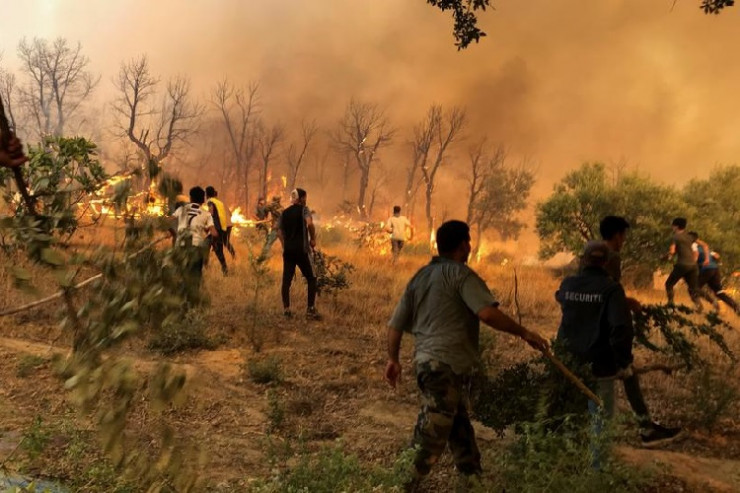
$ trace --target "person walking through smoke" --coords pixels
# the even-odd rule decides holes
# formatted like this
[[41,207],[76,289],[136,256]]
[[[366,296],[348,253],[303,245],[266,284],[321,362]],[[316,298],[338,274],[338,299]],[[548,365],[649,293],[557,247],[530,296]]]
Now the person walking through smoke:
[[269,213],[269,227],[262,250],[258,258],[258,262],[262,262],[267,260],[270,254],[272,247],[276,240],[280,238],[278,228],[279,223],[283,210],[280,196],[273,196],[270,204],[265,207],[265,218]]
[[417,475],[415,483],[428,474],[449,444],[458,472],[465,476],[479,475],[481,471],[481,458],[469,416],[469,390],[472,377],[479,367],[479,333],[481,320],[495,329],[520,337],[531,346],[541,351],[548,350],[548,341],[538,334],[523,327],[499,310],[498,305],[485,283],[467,264],[471,250],[469,226],[465,222],[453,220],[443,223],[435,233],[439,255],[412,277],[396,307],[388,325],[388,360],[385,372],[386,381],[394,388],[402,375],[399,354],[403,333],[412,333],[415,338],[414,359],[418,385],[421,392],[421,409],[413,435],[413,444],[417,449],[414,460]]
[[224,253],[224,248],[226,241],[226,230],[229,222],[227,210],[225,206],[217,197],[217,193],[213,186],[208,186],[205,191],[207,199],[207,204],[213,220],[214,228],[217,234],[213,237],[211,246],[221,266],[223,275],[228,275],[228,268]]
[[393,215],[387,220],[386,227],[386,231],[391,234],[391,246],[393,259],[394,263],[398,258],[407,238],[411,241],[413,234],[413,227],[407,217],[401,215],[401,207],[397,205],[393,207]]
[[707,294],[704,288],[707,285],[717,298],[725,303],[736,313],[738,313],[739,307],[737,303],[728,293],[724,291],[719,265],[715,256],[715,252],[712,252],[707,243],[699,239],[698,233],[694,232],[690,232],[689,234],[697,245],[698,255],[697,262],[699,269],[698,287],[700,294],[710,301],[716,311],[719,307],[717,301]]
[[687,284],[690,297],[696,308],[696,312],[702,312],[702,306],[699,297],[698,283],[699,269],[697,264],[698,258],[698,249],[693,240],[685,230],[687,225],[687,219],[680,217],[676,217],[672,222],[672,228],[674,233],[672,241],[667,257],[670,258],[676,257],[676,262],[669,276],[665,283],[666,292],[669,304],[674,304],[674,287],[679,280],[683,279]]
[[190,292],[198,292],[201,283],[204,258],[209,252],[209,238],[215,238],[218,234],[214,226],[212,215],[201,208],[205,200],[205,192],[201,187],[197,186],[190,189],[189,194],[190,203],[177,208],[172,216],[177,222],[177,229],[176,248],[186,248],[187,260],[187,270],[188,276],[186,289]]
[[316,309],[315,304],[317,292],[317,280],[312,258],[316,243],[316,233],[311,213],[307,206],[307,194],[305,190],[299,188],[291,191],[291,199],[292,205],[285,209],[280,216],[277,231],[283,246],[283,271],[281,293],[285,317],[292,317],[290,297],[290,290],[297,266],[307,282],[307,309],[306,318],[312,320],[320,320],[321,318]]
[[[638,421],[642,443],[646,446],[653,446],[665,442],[666,438],[672,438],[673,432],[678,433],[678,429],[669,429],[652,420],[650,413],[642,392],[638,376],[634,374],[629,375],[625,373],[622,379],[626,397]],[[615,216],[607,216],[602,219],[599,227],[601,236],[607,248],[606,258],[602,268],[612,280],[622,286],[621,252],[627,238],[627,230],[631,227],[625,217]],[[627,314],[630,326],[632,323],[631,312],[640,312],[642,308],[641,304],[636,299],[625,296],[625,302],[628,308]],[[585,259],[582,258],[582,265],[581,274],[584,274],[587,267]]]

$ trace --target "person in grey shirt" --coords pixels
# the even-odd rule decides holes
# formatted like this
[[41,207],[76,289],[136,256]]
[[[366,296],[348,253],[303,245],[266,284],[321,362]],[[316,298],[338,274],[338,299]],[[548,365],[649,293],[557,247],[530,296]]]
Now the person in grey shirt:
[[466,263],[471,251],[469,228],[463,221],[447,221],[435,232],[439,255],[416,273],[408,284],[389,322],[388,339],[388,361],[385,372],[385,379],[394,389],[401,375],[399,356],[401,340],[404,331],[415,336],[415,366],[422,406],[414,432],[412,444],[417,450],[414,462],[417,474],[416,482],[428,474],[443,452],[446,445],[450,446],[458,471],[465,475],[476,475],[481,473],[480,458],[468,412],[470,378],[479,367],[479,333],[481,320],[495,329],[518,336],[534,348],[543,351],[548,350],[548,341],[538,334],[523,327],[499,310],[498,305],[485,283]]
[[702,313],[702,305],[700,301],[698,284],[699,274],[699,270],[697,262],[698,258],[698,249],[694,242],[692,237],[686,232],[687,220],[681,217],[677,217],[672,222],[672,228],[674,233],[672,242],[667,257],[670,258],[676,257],[676,262],[665,283],[665,287],[669,304],[674,304],[674,286],[682,279],[685,281],[688,287],[690,297],[696,308],[697,312]]

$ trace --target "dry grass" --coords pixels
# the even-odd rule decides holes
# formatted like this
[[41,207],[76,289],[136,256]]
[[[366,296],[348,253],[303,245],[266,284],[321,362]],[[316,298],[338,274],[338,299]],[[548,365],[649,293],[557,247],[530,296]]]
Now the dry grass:
[[[168,414],[178,431],[204,447],[210,464],[203,478],[210,491],[244,491],[249,478],[269,476],[271,469],[264,456],[268,432],[274,441],[301,440],[310,451],[335,438],[342,438],[347,448],[369,464],[389,464],[410,437],[417,405],[414,377],[407,376],[396,393],[390,392],[381,377],[385,356],[386,323],[408,279],[429,260],[429,256],[406,254],[394,265],[389,256],[375,257],[350,245],[326,247],[327,252],[355,265],[351,287],[334,298],[320,297],[317,306],[325,318],[321,323],[308,323],[300,316],[288,321],[283,318],[279,290],[281,270],[280,246],[275,246],[264,275],[258,275],[249,261],[249,241],[256,254],[260,238],[249,235],[236,239],[237,261],[230,260],[230,276],[222,277],[216,258],[212,258],[203,282],[211,302],[206,311],[209,337],[223,341],[218,350],[184,353],[167,359],[146,349],[146,335],[121,350],[144,366],[164,359],[182,365],[190,377],[190,398],[185,406]],[[17,346],[28,339],[49,342],[60,336],[56,331],[57,309],[52,305],[12,319],[0,319],[0,336],[19,340],[17,345],[0,344],[0,358],[7,358],[0,375],[14,389],[0,407],[0,418],[8,417],[0,431],[23,430],[40,411],[54,419],[54,407],[64,409],[62,383],[51,377],[45,365],[35,370],[43,383],[32,392],[23,390],[24,382],[16,377],[18,362],[27,354],[48,350],[48,346]],[[733,420],[740,409],[736,400],[709,429],[695,419],[701,412],[688,404],[701,383],[692,375],[665,376],[652,373],[644,378],[644,390],[654,414],[665,422],[686,425],[690,430],[689,439],[674,446],[672,450],[703,455],[740,458],[740,426]],[[511,264],[505,266],[472,263],[472,267],[482,275],[507,313],[549,336],[555,336],[560,311],[553,297],[560,281],[555,273],[544,268]],[[499,366],[534,355],[519,340],[487,330],[484,339]],[[267,385],[253,382],[244,371],[248,361],[271,358],[280,362],[281,382]],[[19,258],[4,259],[6,268],[0,270],[0,309],[34,299],[12,288],[6,266],[23,263]],[[454,481],[450,461],[443,462],[430,480],[429,491],[448,491]],[[292,291],[294,312],[300,314],[305,310],[306,286],[299,274]],[[710,351],[710,358],[727,377],[724,381],[737,391],[737,370],[728,368],[719,354]],[[139,440],[152,434],[145,410],[131,418]],[[645,302],[663,302],[663,292],[653,290],[631,293]],[[115,234],[85,232],[86,240],[113,243]],[[410,367],[413,342],[404,339],[402,358],[405,369]],[[44,294],[55,291],[51,275],[38,272]],[[735,331],[727,336],[731,347],[740,352],[740,339]],[[498,442],[482,433],[482,447],[495,448]],[[638,350],[638,362],[655,357]],[[272,423],[278,411],[283,412],[279,428]],[[688,302],[688,297],[680,287],[677,301]],[[518,282],[518,308],[515,298],[514,265]],[[261,355],[256,354],[255,337],[259,338]],[[727,315],[735,327],[739,323],[735,315]],[[636,432],[626,440],[634,445]],[[43,408],[37,403],[42,394],[45,403]],[[23,413],[14,416],[12,409],[21,409]],[[721,446],[717,436],[727,437]],[[254,287],[261,286],[255,299]],[[250,307],[256,304],[258,317]]]

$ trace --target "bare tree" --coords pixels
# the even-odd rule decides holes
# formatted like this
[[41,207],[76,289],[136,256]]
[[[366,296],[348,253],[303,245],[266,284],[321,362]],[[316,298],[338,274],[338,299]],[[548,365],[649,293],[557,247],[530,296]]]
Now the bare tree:
[[260,192],[262,197],[266,197],[268,192],[268,188],[270,165],[271,160],[274,156],[276,150],[283,138],[283,128],[279,125],[275,125],[269,128],[260,122],[256,127],[256,141],[259,152],[260,163],[259,174]]
[[[461,138],[461,134],[465,125],[465,111],[458,107],[453,107],[448,113],[443,113],[441,106],[432,105],[428,111],[426,118],[415,128],[414,157],[413,168],[418,166],[425,188],[425,214],[427,221],[428,231],[432,231],[433,227],[432,202],[436,176],[446,157],[451,145]],[[413,178],[410,170],[408,181],[413,184]]]
[[409,215],[414,216],[416,197],[418,190],[423,182],[421,175],[421,168],[426,166],[434,138],[437,123],[439,119],[440,106],[432,106],[427,115],[427,119],[414,127],[414,137],[411,144],[412,150],[412,160],[407,172],[407,181],[405,193],[405,202],[404,207],[408,212]]
[[391,141],[394,131],[390,126],[382,110],[373,104],[359,102],[353,99],[349,103],[336,131],[333,138],[336,147],[342,153],[351,154],[360,172],[360,180],[357,204],[361,217],[367,220],[366,196],[370,180],[371,170],[377,159],[377,152]]
[[288,165],[287,188],[292,191],[295,188],[298,175],[301,166],[307,154],[309,147],[317,132],[317,127],[315,121],[308,123],[304,120],[301,124],[302,134],[302,144],[291,143],[288,148],[286,155],[287,165]]
[[186,144],[191,136],[197,131],[200,118],[203,112],[203,107],[191,99],[189,78],[175,77],[167,82],[166,89],[159,102],[155,101],[157,87],[160,80],[151,73],[146,55],[123,63],[114,82],[119,94],[113,105],[114,110],[119,115],[122,134],[135,144],[146,160],[147,165],[161,166],[162,161],[170,155],[177,146]]
[[82,48],[79,42],[74,46],[70,46],[66,39],[59,37],[51,43],[43,39],[37,38],[30,42],[23,38],[18,45],[18,53],[22,66],[21,70],[25,77],[25,84],[19,85],[20,105],[25,113],[30,116],[36,127],[39,138],[50,135],[62,136],[68,123],[75,115],[101,79],[88,70],[89,58],[82,54]]
[[212,102],[218,109],[223,119],[224,127],[227,133],[234,158],[234,169],[233,178],[237,184],[236,195],[243,198],[245,207],[250,207],[249,181],[251,164],[256,150],[255,131],[256,120],[259,110],[259,87],[258,83],[252,83],[246,88],[235,88],[225,79],[218,83],[212,94]]
[[[14,109],[14,103],[17,95],[17,91],[15,75],[2,67],[0,67],[0,97],[3,101],[6,113],[11,127],[15,133],[18,133],[18,129]],[[2,54],[0,54],[0,61],[2,61]]]

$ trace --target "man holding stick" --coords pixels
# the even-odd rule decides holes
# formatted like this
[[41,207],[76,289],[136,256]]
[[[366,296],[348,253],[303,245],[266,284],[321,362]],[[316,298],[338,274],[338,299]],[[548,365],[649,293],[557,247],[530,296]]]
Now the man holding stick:
[[415,336],[415,367],[422,405],[411,444],[418,447],[414,462],[417,474],[416,482],[428,474],[449,443],[458,471],[465,476],[481,474],[480,454],[468,413],[470,381],[479,365],[479,342],[480,320],[497,330],[518,336],[534,348],[549,353],[548,341],[538,334],[523,327],[499,310],[498,305],[484,281],[466,264],[471,251],[469,227],[465,222],[452,220],[442,224],[436,233],[439,256],[433,258],[429,264],[417,272],[408,284],[389,322],[388,337],[388,361],[384,377],[394,389],[402,373],[399,355],[402,336],[405,331]]
[[[593,375],[597,378],[597,394],[601,400],[606,418],[612,418],[615,406],[615,378],[624,380],[626,393],[637,416],[642,430],[641,439],[644,446],[656,446],[674,439],[680,433],[680,428],[665,428],[651,419],[632,365],[633,326],[628,302],[621,284],[609,276],[606,268],[613,255],[608,244],[603,241],[591,241],[585,247],[582,258],[583,268],[579,274],[565,278],[555,296],[562,308],[562,318],[557,338],[579,360],[590,364]],[[589,410],[595,413],[598,405],[589,400]]]

